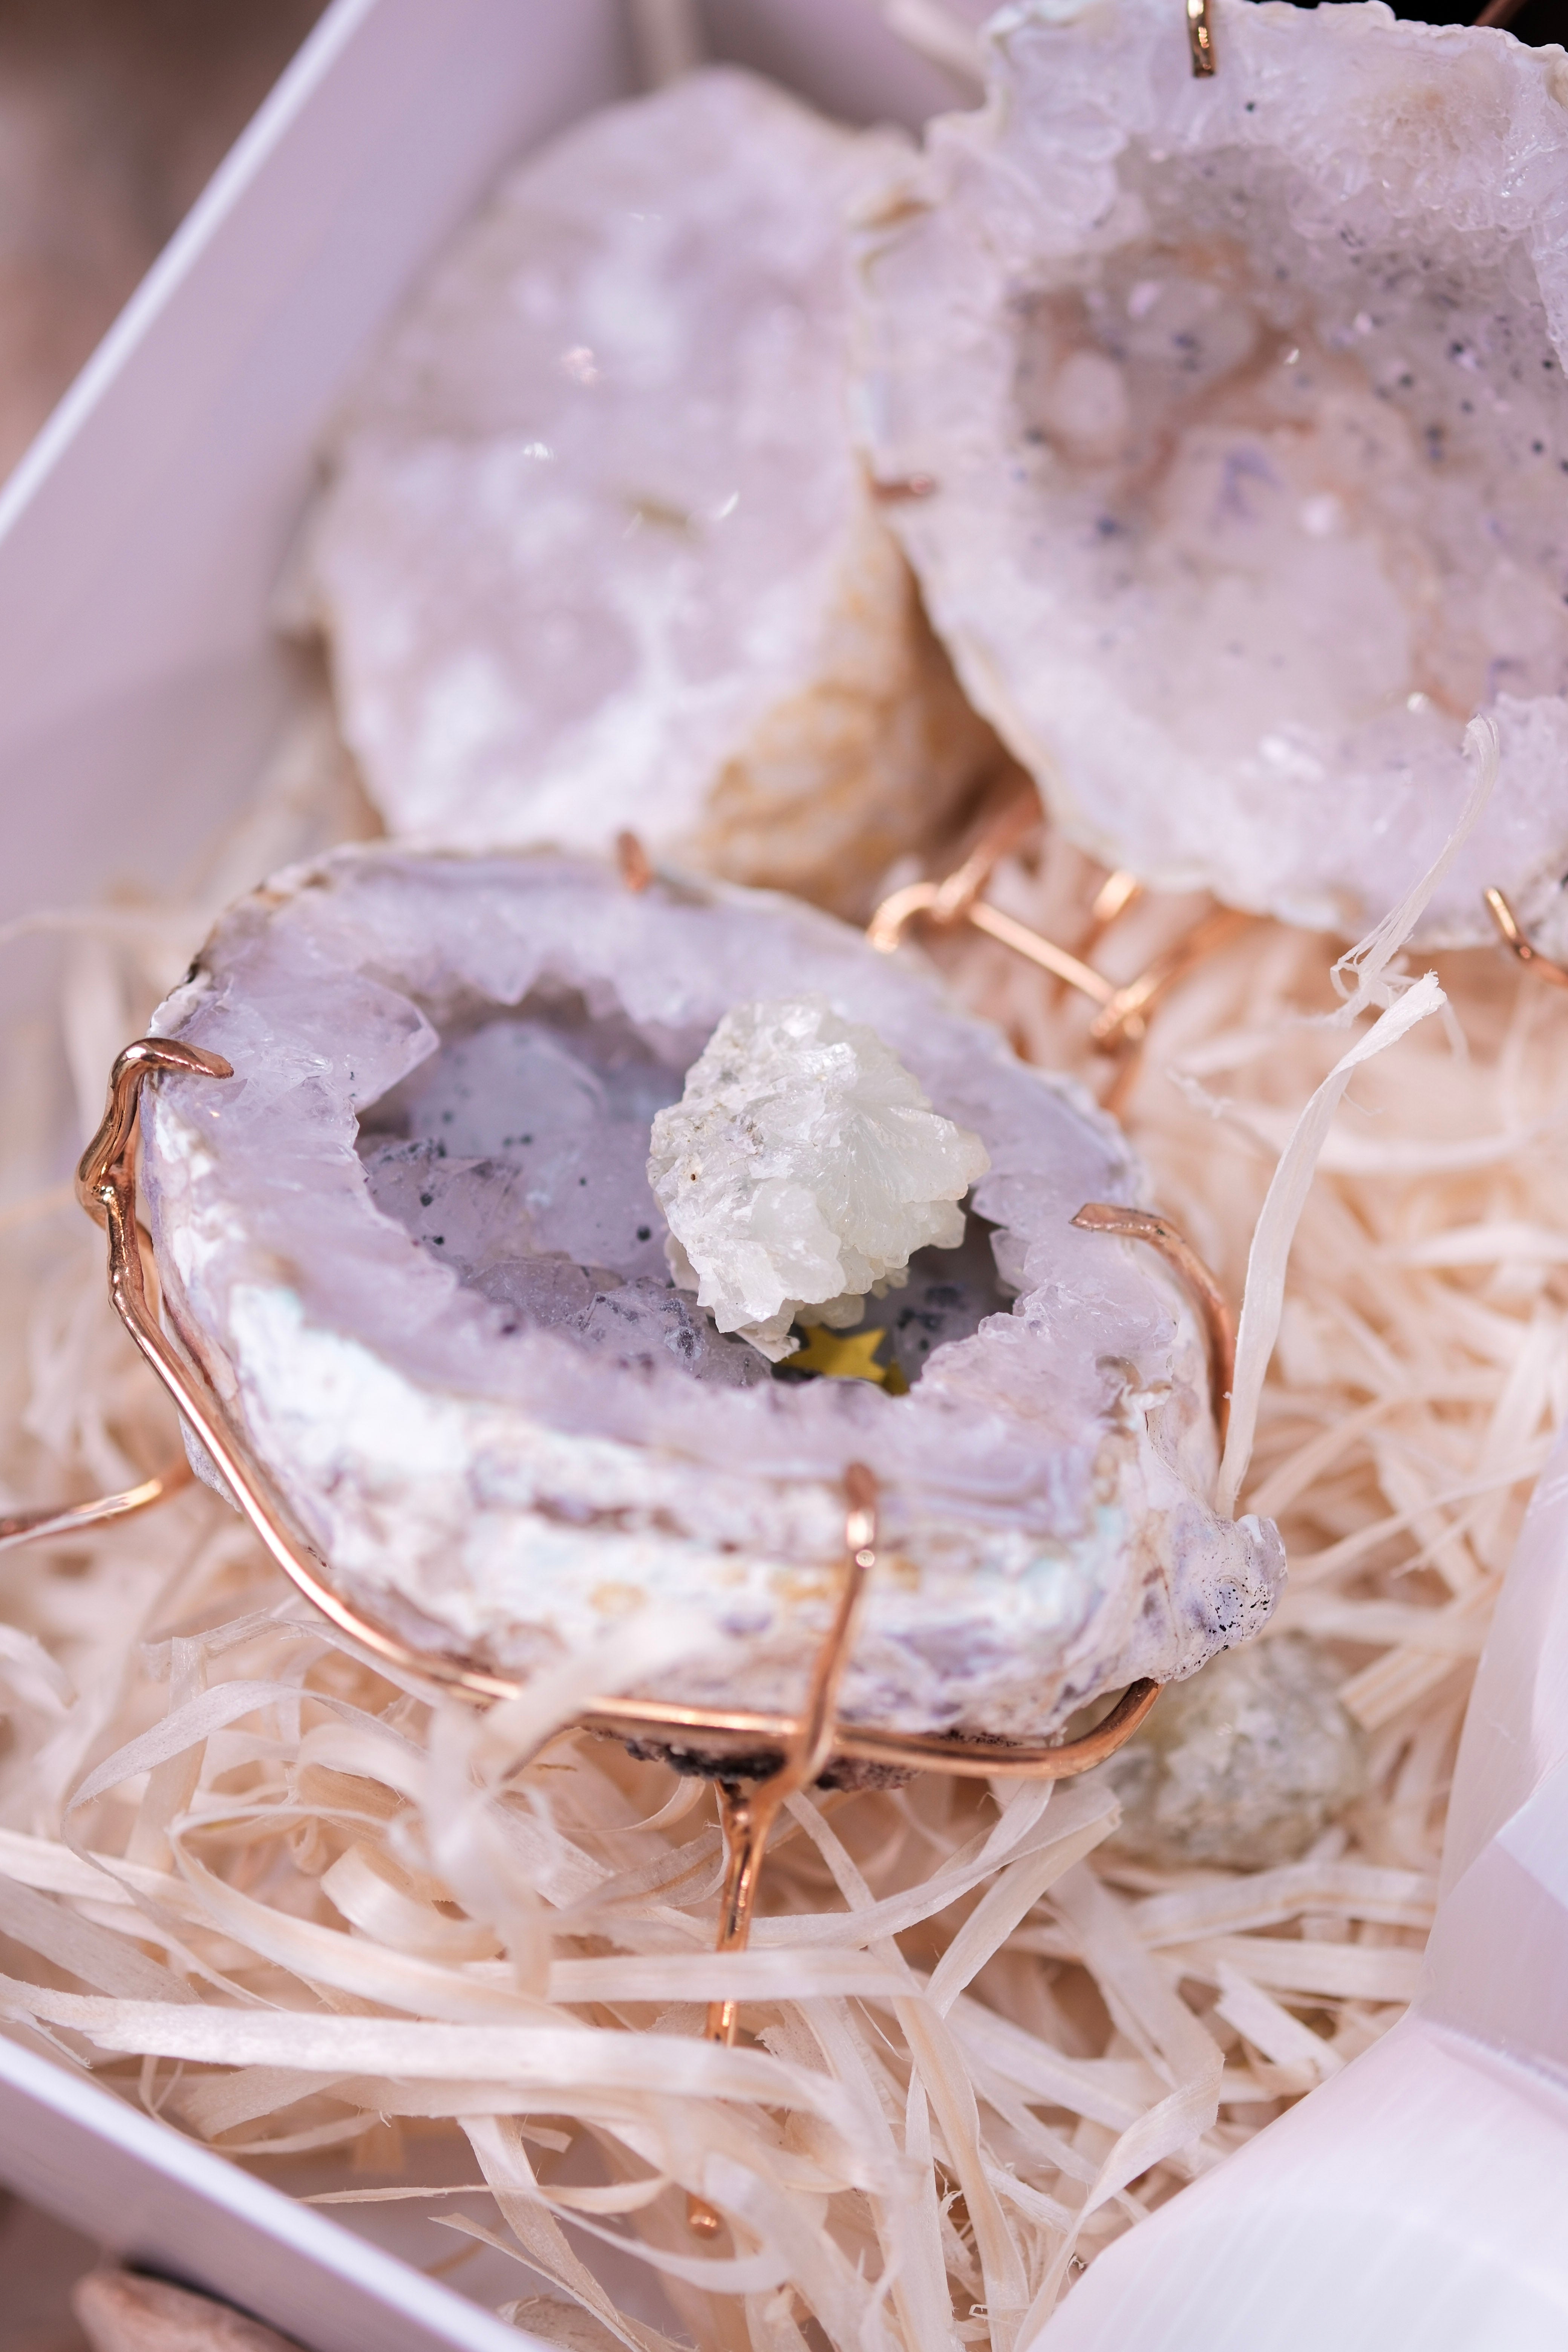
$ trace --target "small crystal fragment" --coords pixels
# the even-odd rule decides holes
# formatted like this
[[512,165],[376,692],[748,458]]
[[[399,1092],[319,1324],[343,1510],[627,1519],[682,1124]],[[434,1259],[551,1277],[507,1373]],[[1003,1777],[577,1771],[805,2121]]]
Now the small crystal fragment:
[[866,1297],[903,1282],[910,1255],[923,1247],[954,1248],[963,1240],[964,1220],[958,1203],[991,1164],[981,1140],[935,1112],[918,1083],[868,1026],[844,1021],[820,995],[741,1004],[727,1013],[688,1076],[680,1103],[655,1116],[647,1175],[670,1227],[668,1253],[676,1279],[710,1310],[720,1331],[738,1331],[773,1361],[795,1351],[790,1328],[797,1317],[837,1329],[860,1321]]
[[1284,1634],[1215,1656],[1196,1677],[1163,1693],[1143,1729],[1106,1767],[1124,1809],[1117,1842],[1123,1849],[1164,1868],[1205,1864],[1235,1868],[1264,1868],[1300,1859],[1331,1821],[1364,1792],[1366,1767],[1363,1735],[1336,1696],[1343,1675],[1318,1644],[1302,1634]]

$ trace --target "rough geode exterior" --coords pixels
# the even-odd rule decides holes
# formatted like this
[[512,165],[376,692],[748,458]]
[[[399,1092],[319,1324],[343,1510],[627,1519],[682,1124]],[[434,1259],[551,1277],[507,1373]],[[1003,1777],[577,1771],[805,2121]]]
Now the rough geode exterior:
[[[1283,1578],[1282,1549],[1270,1524],[1217,1517],[1207,1500],[1216,1461],[1202,1336],[1184,1297],[1150,1252],[1069,1227],[1084,1200],[1139,1198],[1142,1177],[1119,1133],[1077,1088],[1018,1065],[994,1032],[955,1011],[918,960],[876,956],[857,934],[785,899],[722,887],[626,894],[603,868],[552,859],[441,859],[369,848],[289,873],[229,912],[157,1026],[229,1058],[232,1080],[159,1079],[144,1106],[144,1183],[167,1312],[349,1595],[436,1645],[531,1670],[643,1607],[695,1603],[736,1645],[651,1686],[697,1703],[790,1704],[826,1619],[842,1544],[844,1469],[863,1460],[881,1483],[886,1548],[844,1693],[847,1717],[903,1727],[1041,1735],[1086,1698],[1139,1675],[1181,1676],[1262,1622]],[[577,989],[599,1016],[623,1015],[679,1073],[735,1000],[808,987],[879,1032],[944,1114],[984,1138],[993,1163],[975,1197],[1016,1304],[931,1356],[912,1393],[894,1399],[860,1381],[705,1387],[678,1369],[611,1367],[553,1330],[519,1329],[373,1203],[356,1143],[357,1116],[437,1051],[442,1024],[521,1002],[542,985]]]
[[968,691],[1039,780],[1058,819],[1090,851],[1164,887],[1207,887],[1233,904],[1352,936],[1383,915],[1440,850],[1467,797],[1463,729],[1478,709],[1497,720],[1502,763],[1491,807],[1431,901],[1420,937],[1441,945],[1492,939],[1481,891],[1496,883],[1561,951],[1568,940],[1568,61],[1500,32],[1396,22],[1379,1],[1313,9],[1215,0],[1215,76],[1194,79],[1182,11],[1163,0],[1038,1],[994,20],[988,105],[940,121],[864,250],[864,421],[878,476],[930,490],[889,508]]

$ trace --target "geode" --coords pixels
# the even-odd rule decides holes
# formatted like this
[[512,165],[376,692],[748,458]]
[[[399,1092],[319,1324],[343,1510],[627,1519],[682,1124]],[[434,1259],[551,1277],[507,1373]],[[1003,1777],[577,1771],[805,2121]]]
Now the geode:
[[1378,0],[1312,9],[1215,0],[1215,76],[1194,79],[1182,11],[1163,0],[1039,1],[995,20],[986,108],[942,121],[864,251],[865,423],[876,473],[904,497],[889,509],[970,694],[1039,780],[1062,825],[1106,861],[1167,887],[1205,886],[1234,905],[1353,935],[1382,915],[1440,849],[1466,798],[1463,727],[1484,709],[1501,733],[1501,773],[1489,811],[1429,905],[1422,939],[1457,944],[1491,937],[1481,891],[1496,883],[1561,947],[1568,937],[1568,68],[1559,48],[1528,49],[1505,33],[1397,23]]
[[[1203,1339],[1192,1307],[1157,1256],[1068,1222],[1088,1199],[1137,1200],[1142,1180],[1119,1132],[1077,1087],[1019,1065],[996,1033],[955,1010],[918,958],[878,956],[855,931],[787,899],[720,885],[625,890],[605,867],[555,857],[427,857],[372,846],[290,872],[228,913],[157,1026],[227,1057],[231,1079],[161,1078],[143,1108],[145,1190],[167,1317],[348,1597],[433,1645],[527,1673],[637,1611],[692,1606],[731,1646],[649,1686],[691,1703],[789,1706],[829,1616],[842,1555],[846,1469],[864,1462],[880,1485],[884,1547],[843,1693],[849,1721],[1037,1737],[1086,1698],[1139,1675],[1180,1676],[1265,1618],[1283,1572],[1273,1527],[1214,1512],[1215,1447]],[[875,1034],[942,1117],[982,1139],[990,1165],[966,1202],[962,1246],[916,1250],[908,1292],[931,1326],[906,1395],[855,1380],[780,1374],[668,1280],[665,1223],[646,1175],[652,1127],[733,1006],[807,993]]]
[[301,609],[326,629],[342,725],[392,831],[437,846],[607,848],[621,826],[686,862],[858,908],[893,858],[921,845],[996,751],[927,628],[907,566],[865,483],[847,419],[848,207],[882,181],[902,151],[890,133],[850,133],[750,75],[718,68],[585,120],[512,174],[433,270],[352,401],[330,452],[330,482],[306,540]]

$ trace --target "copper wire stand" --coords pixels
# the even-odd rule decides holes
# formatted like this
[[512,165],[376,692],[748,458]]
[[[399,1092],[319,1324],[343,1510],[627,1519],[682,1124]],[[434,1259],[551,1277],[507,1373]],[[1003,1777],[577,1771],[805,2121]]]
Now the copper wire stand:
[[[331,1583],[330,1568],[292,1520],[215,1393],[195,1347],[184,1338],[166,1301],[164,1329],[149,1302],[134,1172],[137,1108],[142,1087],[153,1071],[222,1080],[233,1073],[220,1056],[173,1041],[147,1037],[126,1048],[114,1066],[106,1116],[78,1171],[78,1195],[108,1235],[110,1300],[137,1347],[230,1490],[232,1498],[276,1564],[322,1613],[370,1654],[426,1685],[486,1702],[517,1698],[524,1686],[507,1674],[413,1645],[346,1601]],[[937,1769],[974,1779],[1068,1777],[1102,1760],[1131,1733],[1152,1702],[1156,1685],[1132,1685],[1100,1727],[1073,1742],[1016,1745],[847,1724],[834,1727],[829,1756],[909,1771]],[[589,1701],[579,1718],[584,1727],[630,1739],[699,1748],[716,1765],[791,1755],[802,1726],[795,1716],[752,1709],[693,1709],[670,1701],[608,1696]],[[1081,1213],[1099,1231],[1150,1243],[1188,1283],[1196,1259],[1165,1221],[1116,1204],[1092,1204]],[[68,1531],[109,1514],[96,1502],[50,1513],[21,1541]],[[1211,1279],[1197,1302],[1207,1330],[1223,1307]],[[851,1516],[866,1505],[851,1499]]]
[[[800,1713],[689,1707],[668,1700],[609,1696],[590,1701],[578,1718],[580,1727],[700,1755],[718,1781],[726,1867],[716,1942],[720,1952],[743,1950],[749,1938],[767,1842],[784,1807],[842,1759],[908,1772],[937,1770],[973,1780],[1068,1779],[1097,1765],[1119,1748],[1148,1715],[1160,1685],[1145,1678],[1131,1684],[1091,1730],[1070,1739],[1019,1744],[839,1723],[837,1703],[860,1609],[878,1559],[877,1492],[871,1472],[856,1464],[846,1472],[846,1557],[831,1624],[815,1657]],[[454,1657],[419,1650],[346,1601],[333,1586],[330,1568],[295,1523],[225,1409],[170,1300],[157,1312],[150,1297],[137,1198],[136,1153],[141,1088],[156,1073],[221,1082],[234,1074],[222,1056],[174,1041],[145,1037],[126,1047],[114,1065],[104,1118],[77,1171],[78,1198],[107,1234],[110,1301],[128,1332],[273,1561],[316,1608],[369,1654],[420,1685],[487,1703],[520,1696],[523,1685],[507,1675]],[[1234,1345],[1229,1312],[1213,1277],[1169,1221],[1121,1204],[1088,1203],[1072,1221],[1082,1228],[1155,1247],[1194,1298],[1207,1339],[1214,1409],[1223,1437]],[[0,1520],[0,1548],[62,1537],[153,1507],[189,1480],[184,1466],[120,1495]],[[731,2044],[738,2030],[738,2005],[732,1998],[710,2004],[706,2029],[709,2038]],[[716,2234],[721,2218],[699,2198],[690,2199],[688,2220],[700,2235]]]
[[[1094,1729],[1071,1739],[1025,1745],[839,1724],[837,1701],[860,1607],[877,1559],[876,1482],[858,1464],[847,1471],[846,1561],[832,1622],[813,1663],[805,1706],[796,1717],[744,1709],[701,1709],[649,1698],[595,1698],[581,1712],[580,1726],[630,1740],[696,1748],[717,1777],[727,1864],[716,1944],[721,1952],[743,1950],[750,1934],[766,1844],[782,1808],[840,1758],[910,1771],[940,1770],[972,1779],[1063,1779],[1083,1772],[1112,1754],[1143,1721],[1158,1695],[1159,1685],[1145,1678],[1130,1685]],[[150,1302],[137,1207],[135,1156],[141,1089],[154,1072],[223,1081],[233,1070],[220,1056],[178,1042],[145,1037],[123,1050],[113,1066],[105,1117],[78,1170],[78,1197],[107,1233],[110,1303],[274,1562],[323,1614],[369,1653],[417,1682],[487,1702],[519,1696],[523,1685],[500,1673],[413,1646],[345,1601],[332,1585],[329,1568],[293,1523],[217,1398],[193,1344],[166,1331]],[[1083,1228],[1152,1244],[1193,1291],[1208,1338],[1214,1408],[1223,1429],[1234,1347],[1228,1313],[1214,1279],[1169,1222],[1118,1204],[1088,1203],[1074,1221]],[[163,1478],[121,1496],[10,1522],[9,1539],[17,1543],[66,1533],[160,1501],[175,1482]],[[710,2005],[707,2035],[730,2044],[737,2032],[738,2005],[731,1999]],[[689,2201],[689,2224],[700,2235],[715,2235],[721,2220],[700,2198]],[[178,1333],[168,1301],[163,1317]]]
[[1152,1015],[1158,1003],[1186,973],[1246,928],[1253,919],[1235,909],[1216,906],[1127,983],[1114,983],[1086,960],[1112,924],[1142,894],[1142,886],[1131,873],[1112,872],[1096,895],[1082,953],[1071,952],[1030,926],[990,904],[983,895],[997,865],[1044,822],[1039,802],[1032,790],[1018,793],[987,823],[962,864],[942,881],[921,881],[895,891],[877,908],[867,929],[867,939],[879,952],[892,953],[910,926],[923,922],[947,931],[965,924],[1086,997],[1096,1007],[1088,1034],[1093,1051],[1119,1062],[1107,1101],[1115,1109],[1131,1084]]

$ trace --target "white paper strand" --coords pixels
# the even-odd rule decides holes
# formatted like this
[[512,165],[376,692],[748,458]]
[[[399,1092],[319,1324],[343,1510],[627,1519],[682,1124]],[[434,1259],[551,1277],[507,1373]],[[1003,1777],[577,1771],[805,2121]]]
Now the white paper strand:
[[1491,719],[1477,715],[1468,724],[1465,737],[1465,751],[1475,763],[1475,777],[1459,818],[1436,859],[1398,903],[1361,942],[1335,962],[1330,974],[1334,988],[1345,1000],[1329,1020],[1329,1025],[1346,1026],[1367,1007],[1387,1008],[1400,985],[1388,975],[1388,967],[1410,937],[1436,888],[1473,832],[1491,798],[1499,772],[1500,744],[1497,725]]
[[1239,1325],[1229,1427],[1216,1488],[1216,1507],[1232,1516],[1251,1456],[1265,1376],[1280,1328],[1290,1246],[1331,1121],[1355,1071],[1399,1041],[1447,1002],[1435,974],[1428,972],[1394,1001],[1369,1031],[1342,1055],[1305,1107],[1279,1163],[1254,1232]]

